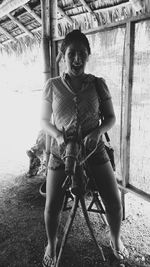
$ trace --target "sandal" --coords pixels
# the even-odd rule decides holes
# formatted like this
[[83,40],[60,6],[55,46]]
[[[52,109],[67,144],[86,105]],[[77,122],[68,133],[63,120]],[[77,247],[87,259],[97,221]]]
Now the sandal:
[[[55,267],[56,263],[56,257],[54,257],[54,258],[49,255],[44,255],[44,257],[42,263],[43,267]],[[58,243],[58,238],[56,236],[56,248]],[[46,251],[47,245],[45,248],[45,253]]]
[[129,258],[129,252],[128,251],[125,247],[121,241],[121,246],[120,250],[115,249],[113,244],[111,240],[110,242],[110,246],[112,250],[115,257],[119,260],[123,260]]
[[55,267],[55,262],[53,258],[48,255],[47,255],[45,256],[44,257],[42,262],[42,266],[45,267]]

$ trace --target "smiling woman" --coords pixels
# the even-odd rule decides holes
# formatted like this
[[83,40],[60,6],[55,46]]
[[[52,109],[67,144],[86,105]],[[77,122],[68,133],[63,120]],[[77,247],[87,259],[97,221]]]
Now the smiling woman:
[[[42,114],[41,118],[43,129],[52,138],[50,151],[51,153],[48,166],[46,185],[45,225],[48,240],[48,244],[45,250],[43,262],[43,267],[50,267],[55,266],[56,258],[57,229],[65,192],[61,189],[66,177],[65,170],[65,165],[61,151],[66,147],[63,128],[68,136],[75,137],[80,128],[82,142],[87,152],[88,153],[94,150],[87,163],[90,169],[98,190],[104,201],[111,233],[111,239],[110,244],[116,258],[121,259],[128,256],[128,252],[125,248],[120,238],[120,230],[122,214],[120,198],[113,170],[110,163],[103,141],[103,134],[111,128],[115,122],[115,115],[110,93],[104,79],[96,77],[93,75],[85,73],[85,68],[89,58],[90,48],[88,40],[86,36],[78,30],[72,30],[65,38],[62,43],[61,50],[66,68],[66,72],[62,75],[48,80],[44,89],[42,103]],[[100,113],[103,114],[103,121],[101,118]],[[53,117],[53,123],[50,121],[52,115]],[[95,82],[97,79],[97,87]]]

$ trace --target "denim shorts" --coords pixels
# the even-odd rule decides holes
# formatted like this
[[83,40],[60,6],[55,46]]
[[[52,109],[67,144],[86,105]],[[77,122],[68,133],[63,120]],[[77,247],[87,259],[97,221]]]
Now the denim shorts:
[[[105,148],[105,145],[103,141],[101,140],[99,143],[97,148],[95,152],[89,157],[87,161],[89,165],[102,165],[109,161],[110,161],[109,157]],[[60,155],[50,154],[50,157],[48,165],[48,169],[55,170],[61,170],[65,169],[65,165],[63,160],[58,156]],[[91,146],[86,152],[87,156],[91,152],[93,148]]]

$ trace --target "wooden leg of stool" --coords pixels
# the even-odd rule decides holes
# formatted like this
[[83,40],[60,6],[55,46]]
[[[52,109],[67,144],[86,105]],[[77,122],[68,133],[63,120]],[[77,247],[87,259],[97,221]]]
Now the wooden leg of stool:
[[95,244],[99,250],[101,254],[103,261],[104,261],[106,260],[102,249],[100,245],[98,243],[95,236],[92,228],[90,222],[87,210],[86,209],[85,201],[83,196],[80,196],[80,201],[83,213],[88,227],[90,231],[92,237],[95,243]]
[[108,224],[105,214],[105,211],[99,198],[98,195],[97,195],[95,199],[95,204],[97,208],[97,209],[101,211],[100,214],[101,217],[103,222],[104,222],[105,225],[109,225]]
[[56,267],[59,267],[60,259],[61,261],[61,256],[63,252],[67,239],[68,235],[74,219],[78,206],[79,201],[79,197],[76,197],[75,195],[73,205],[71,210],[66,224],[64,233],[61,244],[58,256],[57,258]]
[[[102,220],[105,225],[108,225],[108,223],[105,215],[105,211],[102,204],[101,200],[99,198],[98,191],[97,193],[96,191],[92,193],[92,200],[87,210],[88,211],[92,212],[96,212],[100,214]],[[92,208],[94,204],[95,204],[95,205],[97,209],[94,209]]]

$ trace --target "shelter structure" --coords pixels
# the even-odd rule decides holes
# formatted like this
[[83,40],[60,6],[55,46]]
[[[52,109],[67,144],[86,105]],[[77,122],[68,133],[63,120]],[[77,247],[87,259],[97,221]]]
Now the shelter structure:
[[0,49],[7,49],[7,46],[16,47],[22,38],[40,38],[42,44],[43,54],[43,72],[46,80],[59,74],[63,69],[63,64],[59,50],[60,44],[66,33],[74,29],[79,28],[88,36],[93,52],[90,63],[92,72],[97,75],[103,75],[108,81],[117,113],[118,123],[115,129],[115,133],[110,133],[111,139],[116,152],[116,163],[117,167],[116,176],[119,186],[122,191],[122,203],[125,208],[125,192],[132,192],[150,202],[149,173],[150,157],[148,148],[150,144],[149,130],[148,125],[150,110],[150,99],[148,75],[150,71],[150,0],[64,0],[0,0]]

